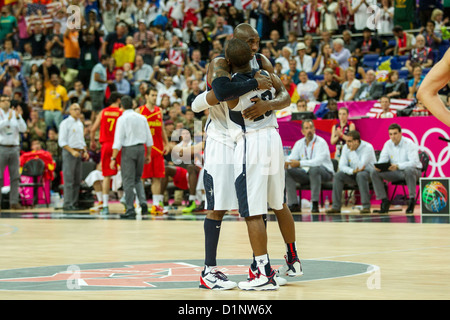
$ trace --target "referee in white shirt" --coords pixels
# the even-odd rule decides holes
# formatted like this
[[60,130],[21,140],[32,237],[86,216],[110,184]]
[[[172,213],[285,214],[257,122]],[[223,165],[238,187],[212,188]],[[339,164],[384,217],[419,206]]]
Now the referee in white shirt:
[[371,177],[375,193],[377,198],[382,200],[380,213],[389,213],[390,202],[387,198],[385,186],[382,180],[393,181],[406,181],[409,193],[409,201],[406,213],[413,213],[415,204],[416,190],[416,184],[421,174],[422,164],[419,159],[418,146],[409,138],[403,137],[400,125],[394,123],[389,126],[388,130],[390,139],[384,145],[379,157],[378,163],[390,163],[389,171],[383,172],[376,168],[372,172]]
[[333,181],[332,200],[332,208],[326,211],[327,214],[331,214],[340,213],[342,193],[344,184],[357,185],[361,196],[362,209],[359,213],[370,213],[370,186],[369,188],[370,174],[374,168],[374,164],[376,161],[376,157],[374,149],[372,145],[365,141],[361,141],[360,133],[354,130],[347,133],[347,143],[344,145],[339,162],[339,172],[336,173]]
[[[20,133],[27,131],[27,126],[22,117],[22,110],[20,106],[15,109],[11,108],[10,98],[6,95],[1,95],[0,98],[0,177],[0,190],[4,184],[3,176],[6,166],[8,166],[10,177],[10,191],[9,200],[11,209],[20,209],[22,208],[19,202],[19,187],[20,175],[19,171],[20,147]],[[1,191],[0,193],[0,204],[1,202]]]
[[328,144],[322,137],[316,135],[313,120],[304,120],[302,123],[302,133],[304,137],[295,143],[291,153],[285,164],[285,168],[287,203],[292,212],[302,212],[297,199],[297,194],[296,183],[305,184],[310,184],[311,194],[312,208],[311,212],[315,213],[319,213],[319,201],[322,182],[330,181],[333,179],[334,171],[329,149]]
[[82,174],[81,167],[82,157],[87,161],[89,157],[84,137],[84,126],[80,119],[81,113],[81,108],[79,104],[75,103],[69,107],[69,116],[61,122],[58,134],[58,143],[62,150],[62,168],[64,183],[64,199],[63,210],[68,211],[74,211],[79,210],[78,203],[80,188]]
[[121,171],[125,196],[126,208],[126,213],[121,218],[134,219],[136,215],[134,207],[135,190],[143,212],[148,212],[148,210],[143,183],[141,179],[144,163],[149,163],[151,159],[150,154],[145,155],[145,150],[144,143],[149,151],[153,144],[152,136],[146,118],[133,110],[133,102],[130,96],[123,96],[121,99],[121,107],[125,110],[121,116],[117,120],[113,146],[113,152],[110,165],[112,169],[116,166],[116,158],[120,150],[122,150],[121,159]]

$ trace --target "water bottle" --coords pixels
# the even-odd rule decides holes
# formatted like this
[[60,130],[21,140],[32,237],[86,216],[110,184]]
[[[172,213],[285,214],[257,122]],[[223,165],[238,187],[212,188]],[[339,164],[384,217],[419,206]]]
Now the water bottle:
[[330,205],[330,202],[328,196],[326,196],[325,205],[325,209],[328,210]]

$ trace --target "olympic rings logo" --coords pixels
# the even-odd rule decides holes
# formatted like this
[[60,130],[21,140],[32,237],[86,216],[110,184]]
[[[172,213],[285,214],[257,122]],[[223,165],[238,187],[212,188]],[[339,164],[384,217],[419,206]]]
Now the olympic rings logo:
[[450,143],[440,151],[439,155],[438,155],[436,159],[435,155],[431,149],[425,146],[427,138],[432,134],[436,133],[442,136],[447,139],[450,139],[450,138],[447,132],[440,128],[432,128],[425,132],[421,139],[420,144],[415,134],[411,131],[407,129],[402,128],[402,133],[407,135],[419,146],[419,150],[427,153],[430,159],[429,163],[429,167],[431,167],[431,172],[427,175],[433,178],[437,170],[440,177],[446,177],[443,171],[444,166],[450,159]]

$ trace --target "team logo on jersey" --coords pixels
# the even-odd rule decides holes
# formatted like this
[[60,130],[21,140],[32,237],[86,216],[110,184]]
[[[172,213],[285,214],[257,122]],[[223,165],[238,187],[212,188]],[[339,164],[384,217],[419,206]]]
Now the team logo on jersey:
[[[0,270],[0,290],[44,291],[97,290],[142,290],[198,288],[200,275],[203,268],[203,260],[180,260],[178,261],[144,261],[64,265],[4,270]],[[335,261],[309,260],[302,261],[304,276],[295,278],[286,278],[290,283],[331,278],[344,277],[372,272],[374,266],[359,263]],[[226,274],[232,281],[242,281],[247,278],[250,260],[218,260],[219,269]],[[284,260],[272,260],[272,266],[277,269],[283,264]]]

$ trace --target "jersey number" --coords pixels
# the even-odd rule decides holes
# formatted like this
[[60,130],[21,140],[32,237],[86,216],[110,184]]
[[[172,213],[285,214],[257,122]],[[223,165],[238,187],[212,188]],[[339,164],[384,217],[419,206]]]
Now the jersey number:
[[[261,94],[261,100],[267,101],[268,100],[272,100],[272,92],[269,90],[267,90]],[[266,117],[270,116],[272,113],[272,111],[270,110],[265,113],[265,114],[258,117],[254,119],[255,123],[257,121],[263,120],[265,116]],[[258,97],[256,96],[251,99]]]
[[110,132],[113,131],[114,127],[114,124],[116,119],[114,118],[107,118],[107,122],[110,123],[109,130]]

